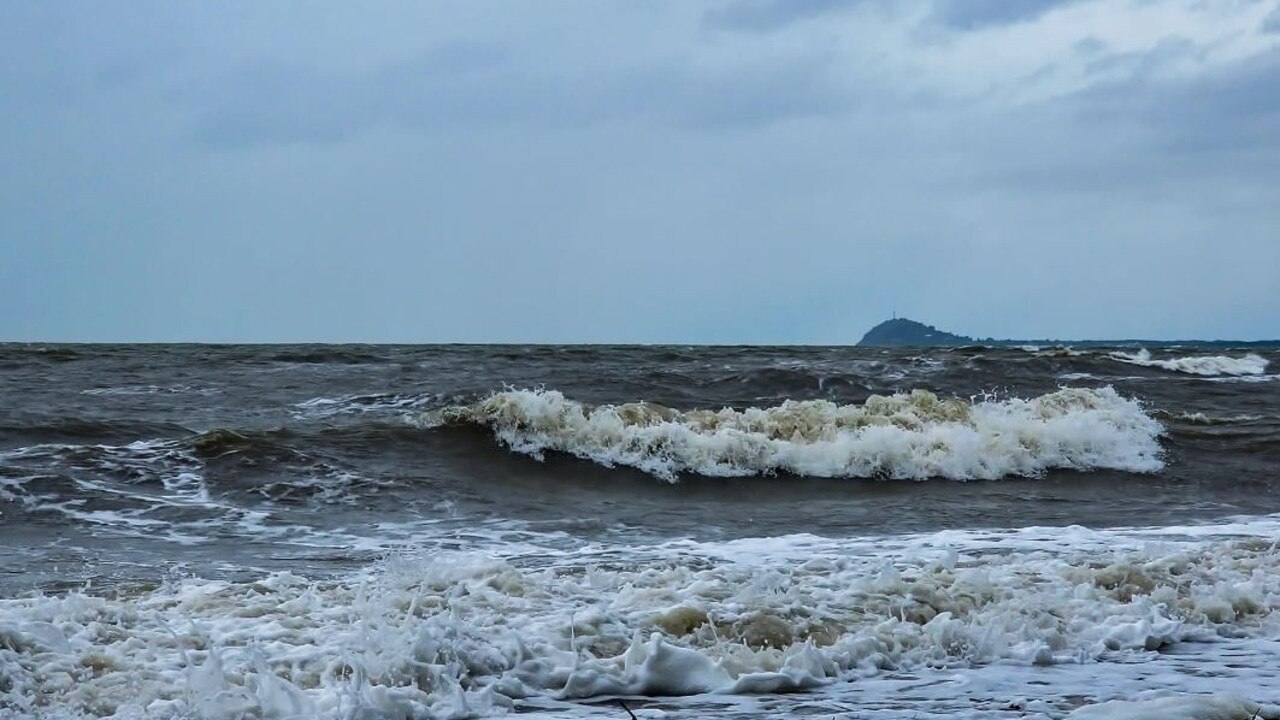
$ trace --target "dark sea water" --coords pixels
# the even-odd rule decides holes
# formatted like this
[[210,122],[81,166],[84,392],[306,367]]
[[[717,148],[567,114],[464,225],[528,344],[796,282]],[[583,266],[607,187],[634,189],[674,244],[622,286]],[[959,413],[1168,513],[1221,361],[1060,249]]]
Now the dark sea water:
[[1280,353],[1253,349],[963,348],[930,350],[850,348],[497,346],[41,346],[0,344],[0,717],[470,717],[508,712],[624,718],[619,696],[641,717],[1121,717],[1136,710],[1098,704],[1118,699],[1249,714],[1245,702],[1280,702],[1280,481]]

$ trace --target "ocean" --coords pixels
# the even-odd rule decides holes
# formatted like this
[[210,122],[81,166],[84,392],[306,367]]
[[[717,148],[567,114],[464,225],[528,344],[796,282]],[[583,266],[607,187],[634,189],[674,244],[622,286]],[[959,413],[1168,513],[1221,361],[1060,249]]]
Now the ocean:
[[1178,718],[1280,717],[1280,351],[1245,348],[960,347],[923,350],[834,347],[0,345],[0,718],[463,718],[513,714],[535,718]]

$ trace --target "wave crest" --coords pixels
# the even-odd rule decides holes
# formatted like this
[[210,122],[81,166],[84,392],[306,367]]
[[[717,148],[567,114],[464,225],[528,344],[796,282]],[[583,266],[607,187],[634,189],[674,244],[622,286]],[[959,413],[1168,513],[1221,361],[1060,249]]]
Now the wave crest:
[[567,453],[605,466],[628,465],[672,482],[683,472],[712,476],[741,476],[782,473],[816,477],[882,477],[919,480],[934,477],[962,480],[1039,475],[1051,468],[1087,469],[1100,468],[1152,473],[1162,467],[1158,438],[1164,429],[1133,400],[1107,389],[1064,389],[1031,399],[969,401],[942,398],[923,390],[889,396],[872,396],[863,404],[838,405],[824,400],[789,401],[767,408],[680,411],[647,402],[592,407],[569,399],[555,390],[513,390],[498,392],[470,405],[454,406],[422,415],[418,422],[428,427],[466,425],[489,427],[503,445],[540,459],[547,450]]
[[1268,360],[1256,354],[1251,353],[1239,358],[1218,355],[1212,356],[1192,356],[1163,359],[1154,359],[1149,350],[1143,349],[1135,353],[1115,352],[1109,354],[1109,358],[1126,363],[1146,367],[1154,367],[1176,372],[1206,376],[1229,376],[1260,375],[1264,373],[1268,364]]

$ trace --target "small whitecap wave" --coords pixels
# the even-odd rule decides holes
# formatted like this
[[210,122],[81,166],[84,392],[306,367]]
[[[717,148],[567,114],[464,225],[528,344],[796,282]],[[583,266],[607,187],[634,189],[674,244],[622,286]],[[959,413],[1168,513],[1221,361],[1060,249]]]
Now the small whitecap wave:
[[1233,425],[1256,422],[1267,418],[1263,415],[1249,414],[1225,415],[1211,415],[1201,412],[1179,412],[1157,411],[1155,416],[1194,425],[1206,425],[1210,426],[1225,425]]
[[1213,377],[1201,378],[1209,382],[1228,384],[1253,384],[1270,382],[1280,380],[1280,374],[1261,374],[1259,375],[1229,376]]
[[1263,374],[1268,364],[1266,359],[1256,354],[1251,353],[1239,358],[1219,355],[1211,356],[1191,356],[1162,359],[1154,358],[1149,350],[1143,349],[1135,353],[1113,352],[1108,355],[1111,359],[1134,365],[1159,368],[1171,371],[1204,376],[1251,376]]
[[151,385],[129,385],[116,387],[101,387],[82,390],[80,394],[94,396],[131,396],[195,394],[205,396],[220,394],[220,390],[216,388],[197,387],[186,385],[163,386]]
[[1087,350],[1078,350],[1069,346],[1038,347],[1034,351],[1029,349],[1029,346],[1025,346],[1020,349],[1034,354],[1039,357],[1060,358],[1072,358],[1090,356],[1091,352]]
[[1100,377],[1088,372],[1070,372],[1059,375],[1058,379],[1065,381],[1077,381],[1098,380],[1102,379]]
[[1065,389],[1028,400],[1019,399],[971,401],[941,398],[926,391],[871,397],[862,405],[839,405],[825,400],[791,401],[767,408],[678,411],[648,402],[590,407],[550,390],[514,390],[496,393],[476,403],[426,413],[417,420],[424,426],[475,425],[490,428],[501,443],[518,452],[541,458],[546,451],[563,452],[607,466],[628,465],[673,482],[683,471],[716,477],[782,473],[816,477],[884,477],[898,479],[946,478],[960,480],[1039,475],[1052,468],[1086,469],[1101,468],[1153,473],[1162,467],[1159,442],[1163,427],[1143,410],[1138,402],[1106,389]]
[[293,405],[290,414],[299,419],[319,419],[347,415],[399,413],[421,411],[439,400],[438,396],[430,394],[372,394],[368,395],[350,395],[338,397],[317,397]]

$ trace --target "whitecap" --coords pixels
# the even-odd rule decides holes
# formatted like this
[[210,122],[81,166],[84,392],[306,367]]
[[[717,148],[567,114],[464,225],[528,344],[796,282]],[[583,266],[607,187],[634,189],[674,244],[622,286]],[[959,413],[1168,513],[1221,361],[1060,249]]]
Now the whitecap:
[[1031,399],[981,400],[944,399],[925,391],[870,398],[862,405],[839,405],[825,400],[791,401],[765,408],[678,411],[648,402],[590,407],[552,390],[514,390],[498,392],[478,402],[427,413],[417,420],[426,427],[471,423],[491,428],[498,440],[515,451],[541,458],[546,451],[563,452],[607,466],[629,465],[673,482],[683,471],[718,477],[782,473],[818,477],[921,479],[939,477],[960,480],[1039,475],[1052,468],[1125,470],[1150,473],[1162,468],[1158,438],[1164,429],[1137,402],[1106,387],[1097,389],[1064,389]]
[[1142,349],[1135,353],[1114,352],[1107,355],[1112,359],[1125,363],[1147,367],[1155,367],[1171,371],[1204,376],[1243,376],[1260,375],[1265,372],[1268,362],[1265,358],[1251,353],[1241,357],[1235,357],[1218,355],[1210,356],[1191,356],[1162,359],[1153,358],[1149,350]]

